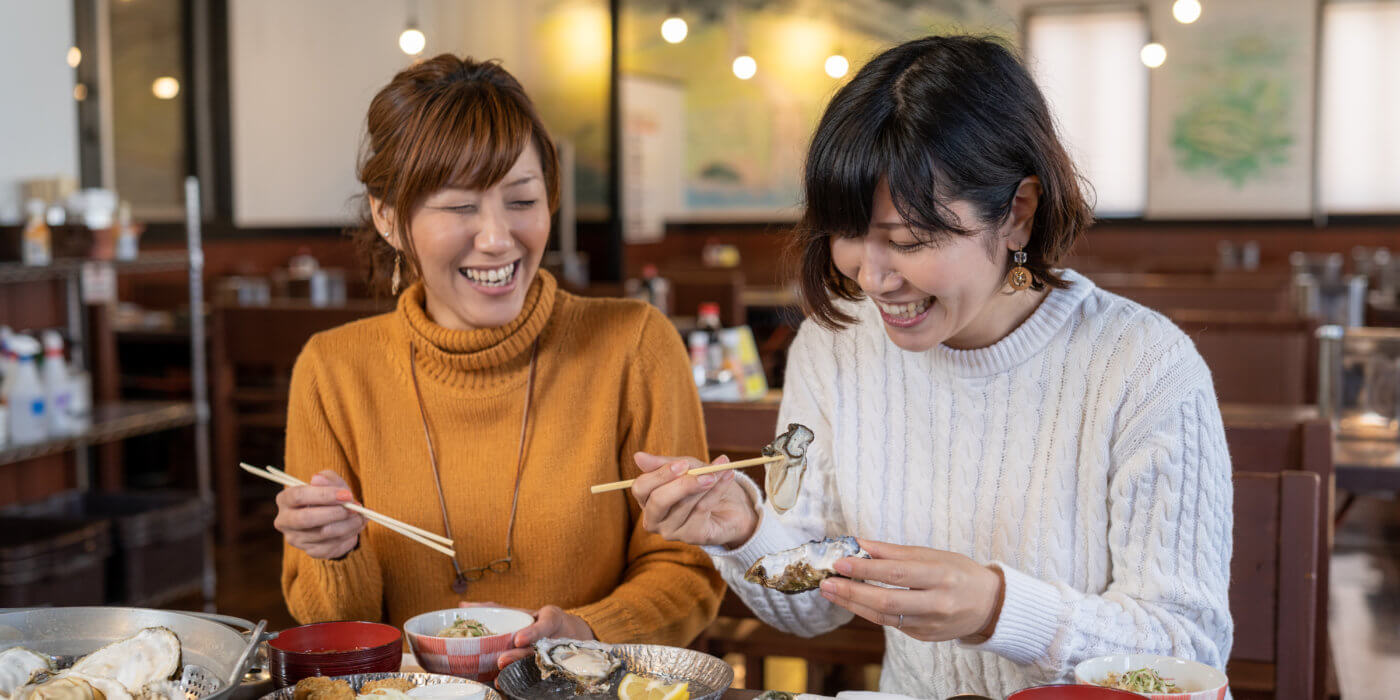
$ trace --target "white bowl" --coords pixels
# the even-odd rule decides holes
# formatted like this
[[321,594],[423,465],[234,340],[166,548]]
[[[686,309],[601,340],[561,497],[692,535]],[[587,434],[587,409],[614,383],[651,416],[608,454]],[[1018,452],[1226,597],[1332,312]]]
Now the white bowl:
[[[429,672],[453,675],[485,682],[493,680],[498,673],[497,662],[501,654],[512,648],[514,635],[535,621],[529,613],[513,609],[488,607],[466,607],[423,613],[405,622],[404,629],[414,656],[420,666]],[[488,636],[472,638],[439,637],[439,632],[459,619],[470,619],[483,623],[493,634]]]
[[1219,670],[1198,662],[1173,657],[1139,654],[1117,654],[1086,660],[1075,667],[1076,682],[1087,685],[1097,685],[1110,672],[1123,673],[1147,667],[1182,688],[1182,693],[1138,693],[1154,700],[1224,700],[1228,685],[1228,677]]

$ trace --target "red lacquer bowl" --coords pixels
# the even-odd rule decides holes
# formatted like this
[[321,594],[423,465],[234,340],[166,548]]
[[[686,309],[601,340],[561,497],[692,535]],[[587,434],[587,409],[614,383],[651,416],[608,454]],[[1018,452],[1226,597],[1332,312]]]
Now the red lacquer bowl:
[[396,627],[372,622],[344,621],[311,624],[285,630],[269,643],[269,671],[277,687],[286,687],[310,676],[337,676],[367,673],[398,672],[402,659],[402,633]]
[[1006,700],[1142,700],[1142,696],[1132,692],[1096,686],[1065,684],[1067,685],[1050,685],[1028,688],[1011,694]]

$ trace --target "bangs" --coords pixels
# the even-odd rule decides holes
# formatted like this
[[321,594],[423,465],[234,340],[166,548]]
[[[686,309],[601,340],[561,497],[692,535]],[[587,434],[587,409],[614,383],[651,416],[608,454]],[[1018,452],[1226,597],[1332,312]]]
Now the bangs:
[[[446,187],[474,190],[488,189],[503,180],[531,142],[533,131],[530,115],[490,85],[459,85],[425,104],[420,114],[421,122],[411,132],[420,135],[421,141],[409,150],[416,155],[407,165],[405,176],[414,186],[399,189],[422,193],[423,197]],[[421,201],[407,203],[410,210]],[[542,164],[546,154],[539,153]]]
[[[864,103],[845,104],[843,109],[828,109],[828,117],[834,114],[850,117],[874,113],[877,118],[875,124],[858,118],[824,118],[811,147],[805,170],[805,210],[802,228],[804,236],[851,238],[864,237],[873,219],[873,197],[882,178],[886,180],[896,211],[918,239],[932,243],[950,234],[972,234],[942,200],[949,196],[927,147],[918,148],[919,140],[911,137],[912,129],[895,115],[892,102],[886,99],[867,99]],[[839,93],[833,103],[845,97]]]

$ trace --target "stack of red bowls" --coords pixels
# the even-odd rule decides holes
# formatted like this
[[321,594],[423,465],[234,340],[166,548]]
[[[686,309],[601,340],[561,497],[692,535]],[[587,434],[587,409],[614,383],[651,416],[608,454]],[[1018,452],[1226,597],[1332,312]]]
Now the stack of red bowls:
[[356,674],[398,672],[402,661],[402,633],[398,628],[380,623],[346,621],[311,624],[285,630],[269,643],[269,672],[278,688],[293,685],[303,678],[315,676],[339,676]]

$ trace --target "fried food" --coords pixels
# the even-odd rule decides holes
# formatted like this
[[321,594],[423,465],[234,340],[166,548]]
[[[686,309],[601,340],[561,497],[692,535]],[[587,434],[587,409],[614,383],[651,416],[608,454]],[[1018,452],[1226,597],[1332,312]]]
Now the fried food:
[[363,685],[358,693],[361,695],[369,695],[381,689],[386,689],[393,690],[405,693],[415,687],[415,684],[410,680],[402,678],[387,678],[368,682]]
[[322,677],[310,677],[302,680],[297,683],[294,690],[294,700],[355,700],[356,694],[349,684],[345,681]]

